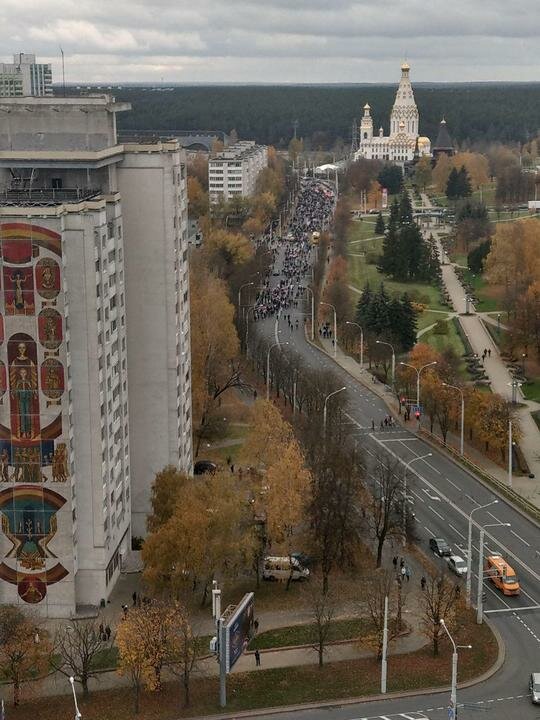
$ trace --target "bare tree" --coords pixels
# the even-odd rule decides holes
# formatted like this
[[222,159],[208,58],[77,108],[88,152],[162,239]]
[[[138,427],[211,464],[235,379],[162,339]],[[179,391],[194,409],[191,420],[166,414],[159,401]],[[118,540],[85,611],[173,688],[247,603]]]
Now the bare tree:
[[372,574],[371,580],[366,579],[362,586],[364,590],[364,601],[367,606],[373,632],[373,636],[378,660],[382,659],[384,624],[385,597],[388,597],[388,643],[394,640],[402,630],[401,614],[405,599],[400,578],[396,578],[395,574],[390,571],[379,569]]
[[402,530],[403,481],[399,459],[378,456],[375,460],[375,464],[369,477],[368,486],[371,496],[369,506],[369,519],[372,535],[377,544],[377,552],[376,558],[377,569],[381,566],[384,545],[388,537],[400,534]]
[[335,617],[337,608],[337,597],[335,591],[325,588],[323,577],[313,577],[306,586],[305,591],[307,598],[314,625],[314,643],[313,647],[316,651],[318,656],[318,666],[322,668],[327,645],[331,638],[332,623]]
[[424,634],[430,639],[433,645],[433,655],[438,656],[440,636],[445,633],[440,622],[442,618],[449,628],[453,627],[460,595],[459,585],[443,574],[435,576],[428,576],[421,600],[423,612],[422,622]]
[[200,649],[199,636],[194,633],[186,609],[177,605],[176,621],[173,628],[173,640],[170,644],[170,654],[168,660],[168,664],[169,668],[173,674],[180,678],[183,690],[183,706],[187,708],[190,704],[190,692],[192,675],[198,670],[199,651]]
[[72,676],[77,682],[81,684],[84,698],[90,694],[88,685],[90,678],[96,677],[98,673],[95,664],[95,659],[98,653],[106,646],[106,642],[102,638],[102,634],[94,621],[87,622],[71,620],[57,630],[54,640],[54,651],[51,662],[53,667],[67,677]]

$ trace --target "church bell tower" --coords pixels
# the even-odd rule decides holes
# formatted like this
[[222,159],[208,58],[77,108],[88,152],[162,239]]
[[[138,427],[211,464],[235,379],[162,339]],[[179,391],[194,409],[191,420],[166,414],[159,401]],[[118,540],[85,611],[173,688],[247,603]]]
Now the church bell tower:
[[418,136],[419,115],[415,100],[409,75],[410,69],[408,63],[403,63],[401,67],[401,77],[394,104],[391,112],[390,123],[390,137],[393,137],[400,133],[404,133],[409,138],[415,141]]

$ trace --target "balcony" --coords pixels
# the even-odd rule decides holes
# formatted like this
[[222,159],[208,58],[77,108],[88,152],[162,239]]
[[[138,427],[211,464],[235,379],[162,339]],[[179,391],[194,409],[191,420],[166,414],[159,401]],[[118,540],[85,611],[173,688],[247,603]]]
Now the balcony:
[[0,206],[26,206],[30,207],[55,206],[68,203],[76,203],[95,198],[102,194],[101,188],[75,188],[71,189],[35,188],[30,189],[10,189],[0,192]]

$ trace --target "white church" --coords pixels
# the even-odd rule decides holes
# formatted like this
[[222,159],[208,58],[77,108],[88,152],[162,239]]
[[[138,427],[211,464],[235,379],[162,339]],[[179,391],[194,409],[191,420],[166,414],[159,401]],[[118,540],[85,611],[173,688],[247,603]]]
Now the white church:
[[395,100],[390,117],[390,136],[385,136],[382,126],[375,137],[373,131],[373,120],[370,113],[371,109],[369,104],[365,105],[358,135],[358,149],[354,154],[354,160],[361,158],[382,160],[402,165],[418,157],[431,154],[431,143],[429,138],[419,135],[419,116],[409,75],[411,69],[407,63],[403,63],[401,67],[401,77]]

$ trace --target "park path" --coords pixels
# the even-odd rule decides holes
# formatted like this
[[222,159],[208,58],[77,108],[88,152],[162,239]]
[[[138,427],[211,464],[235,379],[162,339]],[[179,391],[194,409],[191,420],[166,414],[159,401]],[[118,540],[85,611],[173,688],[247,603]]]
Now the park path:
[[[441,241],[441,236],[448,233],[448,227],[436,228],[424,227],[424,235],[432,234],[436,242],[441,262],[442,279],[454,309],[458,314],[458,320],[474,352],[481,357],[486,349],[491,351],[490,355],[486,356],[483,365],[493,391],[511,400],[511,383],[513,379],[500,355],[498,348],[487,331],[481,315],[475,312],[474,306],[470,304],[471,314],[465,314],[465,290],[456,274],[454,264],[448,262]],[[521,406],[517,410],[522,436],[519,444],[530,470],[536,477],[540,479],[540,431],[530,412],[540,409],[540,404],[525,400],[520,389],[519,391]],[[513,487],[523,496],[537,504],[540,498],[540,483],[534,479],[513,477]],[[421,194],[422,206],[426,208],[433,207],[427,195]]]

